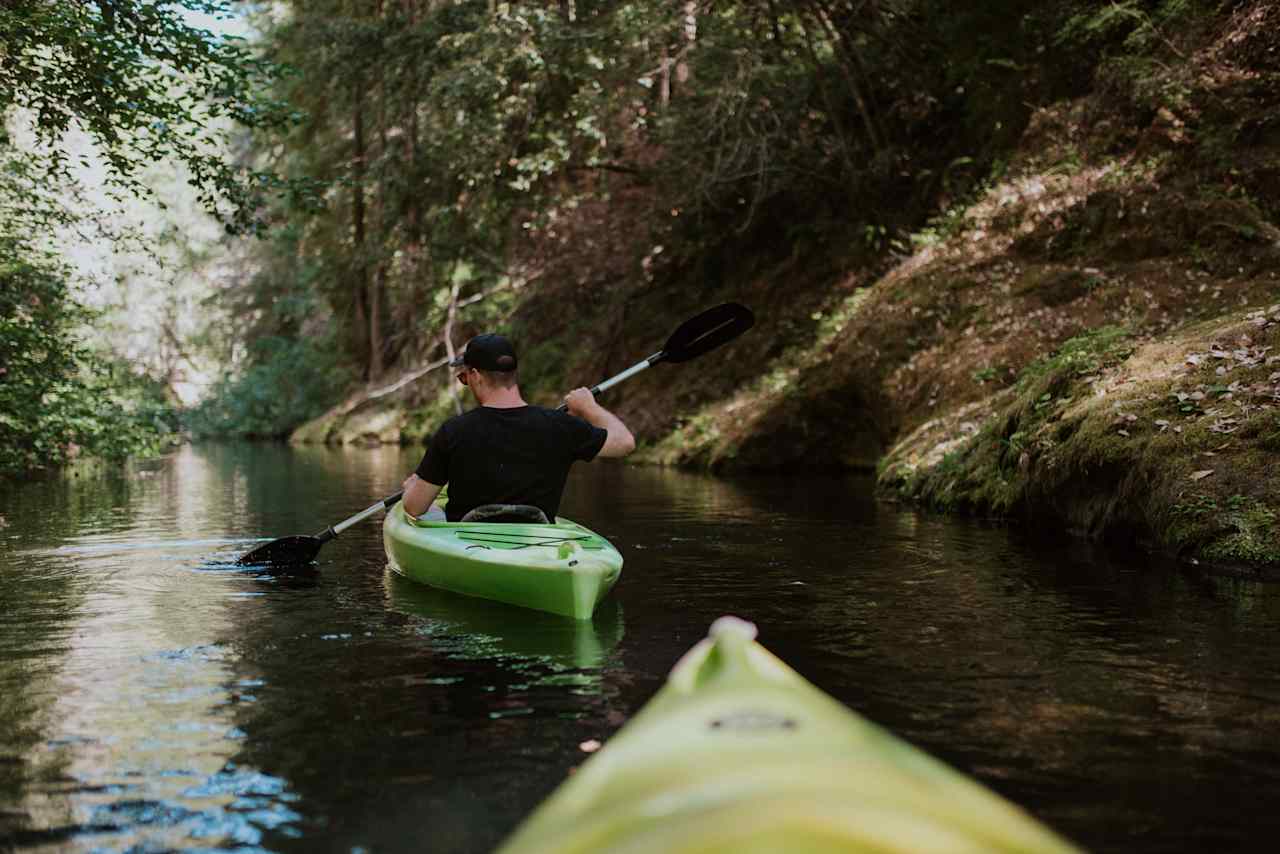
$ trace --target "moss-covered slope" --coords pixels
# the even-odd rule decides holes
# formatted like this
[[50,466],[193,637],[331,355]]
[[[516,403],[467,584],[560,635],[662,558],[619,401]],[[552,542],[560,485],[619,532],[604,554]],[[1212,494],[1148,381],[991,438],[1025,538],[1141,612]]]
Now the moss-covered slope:
[[1038,110],[1009,166],[967,205],[952,206],[915,235],[897,267],[860,291],[836,281],[812,344],[789,351],[739,394],[710,404],[647,452],[650,459],[720,468],[876,464],[885,494],[946,510],[1027,519],[1097,537],[1128,540],[1230,571],[1280,575],[1280,127],[1280,14],[1273,3],[1241,5],[1176,49],[1183,62],[1100,69],[1097,92]]

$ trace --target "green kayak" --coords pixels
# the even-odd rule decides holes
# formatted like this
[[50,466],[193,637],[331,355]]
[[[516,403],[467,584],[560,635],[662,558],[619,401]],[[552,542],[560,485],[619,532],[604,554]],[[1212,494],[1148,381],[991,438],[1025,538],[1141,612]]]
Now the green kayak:
[[679,854],[877,852],[1071,852],[1079,850],[1005,799],[838,704],[754,641],[755,626],[727,616],[675,666],[665,687],[598,753],[589,759],[499,848],[500,854],[611,852]]
[[559,614],[581,620],[590,620],[596,607],[618,579],[624,559],[607,540],[575,522],[560,517],[554,524],[498,522],[455,523],[409,517],[398,503],[385,515],[383,537],[390,568],[407,579],[456,593]]

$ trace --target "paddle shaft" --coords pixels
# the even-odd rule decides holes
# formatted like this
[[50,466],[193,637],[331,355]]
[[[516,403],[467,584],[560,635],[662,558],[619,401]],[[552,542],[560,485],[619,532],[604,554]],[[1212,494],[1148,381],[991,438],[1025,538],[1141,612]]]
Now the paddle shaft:
[[384,509],[389,509],[402,498],[404,491],[403,489],[371,505],[367,508],[345,520],[328,528],[316,535],[316,539],[326,542],[336,537],[348,528]]
[[[748,309],[736,303],[726,303],[703,312],[681,325],[668,339],[663,349],[616,375],[603,381],[590,389],[593,397],[661,361],[682,362],[693,359],[734,339],[753,325],[754,317]],[[567,409],[566,403],[558,407],[562,412]]]
[[[598,394],[612,387],[654,365],[663,360],[666,355],[665,351],[660,351],[614,376],[601,382],[589,389],[593,396]],[[567,411],[567,403],[561,403],[558,408],[559,411]]]

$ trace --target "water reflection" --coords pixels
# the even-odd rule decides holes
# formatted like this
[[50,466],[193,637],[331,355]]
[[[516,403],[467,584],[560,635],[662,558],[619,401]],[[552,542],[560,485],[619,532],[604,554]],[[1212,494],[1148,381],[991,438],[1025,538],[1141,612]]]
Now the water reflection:
[[160,466],[151,465],[89,477],[68,476],[8,487],[2,504],[13,548],[0,563],[0,598],[5,616],[0,628],[0,682],[4,687],[0,716],[4,799],[0,830],[17,844],[49,844],[78,848],[140,843],[156,848],[187,847],[196,839],[252,845],[261,840],[263,828],[288,823],[287,810],[265,818],[261,799],[288,802],[287,783],[228,763],[242,737],[228,711],[228,615],[217,603],[242,594],[237,581],[200,576],[191,566],[203,551],[227,541],[208,526],[208,481],[217,479],[200,457],[187,452]]
[[420,618],[417,631],[444,654],[464,659],[521,659],[546,665],[555,672],[547,684],[573,684],[580,690],[599,685],[599,670],[621,638],[624,630],[621,604],[614,598],[607,598],[599,607],[592,621],[580,621],[437,590],[415,583],[388,569],[384,575],[387,603],[391,609]]

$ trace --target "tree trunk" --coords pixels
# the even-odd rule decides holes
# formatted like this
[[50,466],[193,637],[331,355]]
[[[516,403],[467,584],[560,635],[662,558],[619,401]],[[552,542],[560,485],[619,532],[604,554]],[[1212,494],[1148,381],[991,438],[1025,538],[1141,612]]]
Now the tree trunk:
[[670,58],[669,51],[665,43],[661,47],[660,75],[659,98],[660,107],[665,110],[669,103],[671,94],[671,73],[672,59]]
[[832,125],[840,142],[839,147],[844,167],[849,175],[855,173],[851,144],[841,116],[841,111],[830,90],[826,74],[813,42],[813,36],[809,27],[802,24],[801,29],[804,39],[804,44],[813,66],[815,77],[831,118]]
[[[364,95],[361,77],[357,75],[353,82],[353,152],[352,223],[354,250],[354,306],[357,352],[363,351],[363,356],[367,357],[369,350],[358,345],[366,344],[369,332],[368,281],[366,246],[365,160]],[[371,364],[366,361],[363,372],[366,379],[370,378]]]
[[369,380],[376,383],[381,377],[384,365],[383,361],[384,344],[381,320],[383,309],[383,297],[386,287],[387,272],[385,263],[380,263],[376,269],[371,288],[369,314]]
[[[368,349],[369,368],[368,373],[370,383],[381,380],[385,361],[385,346],[383,326],[384,303],[387,285],[387,263],[379,250],[373,277],[370,283]],[[379,158],[385,158],[387,149],[385,116],[387,97],[384,65],[377,64],[376,114],[378,150],[373,162],[380,163]],[[380,249],[386,245],[388,223],[385,178],[385,167],[378,169],[376,192],[374,200],[376,238],[373,245]],[[383,27],[384,7],[383,0],[376,0],[374,12],[376,26]]]
[[[461,277],[457,275],[456,262],[451,269],[452,284],[449,303],[443,336],[447,357],[451,362],[457,353],[453,343],[453,328],[456,317],[461,286]],[[463,410],[461,399],[455,383],[454,375],[452,371],[446,374],[446,380],[452,396],[456,414],[462,414]]]
[[684,44],[681,51],[681,56],[676,65],[676,82],[682,85],[688,83],[691,77],[691,64],[688,58],[692,53],[697,41],[697,3],[690,0],[684,4],[682,26]]
[[812,13],[831,41],[836,53],[844,59],[838,65],[848,87],[851,96],[857,106],[873,149],[878,152],[884,148],[883,137],[874,119],[855,75],[855,71],[865,77],[865,69],[856,50],[846,42],[842,32],[838,31],[832,22],[829,13],[820,2],[814,2],[811,7]]

